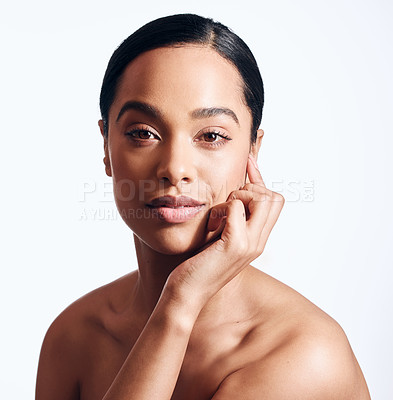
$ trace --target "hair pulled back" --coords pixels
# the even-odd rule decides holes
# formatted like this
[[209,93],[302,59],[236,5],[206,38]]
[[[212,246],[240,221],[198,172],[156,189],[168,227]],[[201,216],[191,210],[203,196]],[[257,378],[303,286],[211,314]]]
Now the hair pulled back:
[[252,116],[251,139],[252,144],[256,139],[256,132],[261,122],[264,102],[264,90],[262,78],[256,60],[246,43],[226,26],[209,18],[202,17],[194,14],[178,14],[156,19],[144,25],[123,41],[110,58],[103,80],[100,96],[100,109],[104,127],[104,136],[108,137],[109,111],[115,98],[118,84],[123,73],[128,64],[141,54],[147,51],[162,47],[176,46],[190,44],[196,44],[208,46],[234,65],[242,77],[244,98]]

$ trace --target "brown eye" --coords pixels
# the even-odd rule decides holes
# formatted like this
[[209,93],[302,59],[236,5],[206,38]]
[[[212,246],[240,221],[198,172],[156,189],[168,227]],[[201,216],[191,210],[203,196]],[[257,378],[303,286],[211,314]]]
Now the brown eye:
[[141,139],[149,139],[154,135],[150,132],[145,130],[140,130],[134,133],[136,134],[135,136]]
[[210,128],[210,130],[207,130],[203,132],[197,137],[196,141],[198,142],[207,149],[211,149],[216,148],[225,144],[232,140],[226,133]]
[[129,136],[134,139],[141,140],[148,140],[153,139],[156,137],[153,133],[148,130],[144,129],[135,129],[131,131],[126,133],[127,136]]
[[206,142],[215,142],[219,136],[217,133],[213,132],[207,132],[209,133],[205,133],[204,136]]

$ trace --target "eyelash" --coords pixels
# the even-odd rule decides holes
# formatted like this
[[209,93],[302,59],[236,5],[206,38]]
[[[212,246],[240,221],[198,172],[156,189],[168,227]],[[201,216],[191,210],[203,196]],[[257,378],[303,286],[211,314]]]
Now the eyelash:
[[[139,146],[144,146],[143,142],[146,142],[150,140],[149,138],[141,138],[137,136],[141,133],[147,133],[157,138],[159,137],[148,129],[144,128],[136,128],[124,133],[132,140],[134,140],[135,144]],[[205,142],[204,146],[209,147],[216,147],[224,145],[228,141],[232,140],[227,134],[216,130],[210,130],[208,131],[202,132],[201,136],[211,135],[212,134],[222,138],[222,140],[211,142]]]
[[145,129],[135,128],[137,129],[133,129],[125,133],[125,135],[138,140],[149,140],[146,138],[143,138],[145,139],[135,136],[141,133],[149,133],[149,134],[157,137],[154,133],[147,129]]

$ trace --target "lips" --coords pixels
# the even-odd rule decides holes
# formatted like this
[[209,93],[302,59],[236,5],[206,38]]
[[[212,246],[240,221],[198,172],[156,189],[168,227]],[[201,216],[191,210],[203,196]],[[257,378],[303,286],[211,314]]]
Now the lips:
[[146,205],[154,211],[154,215],[157,215],[157,217],[169,223],[181,223],[189,220],[193,218],[204,208],[205,204],[198,201],[192,198],[185,196],[180,196],[176,197],[170,196],[163,196],[154,199]]
[[179,207],[195,207],[203,205],[204,204],[196,200],[186,196],[180,196],[176,197],[172,196],[163,196],[153,199],[149,204],[148,202],[148,206],[153,207],[172,207],[170,208]]

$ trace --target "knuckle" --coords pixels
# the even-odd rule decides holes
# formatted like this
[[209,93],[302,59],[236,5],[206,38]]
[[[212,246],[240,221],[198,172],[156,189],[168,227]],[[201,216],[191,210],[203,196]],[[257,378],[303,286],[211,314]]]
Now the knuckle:
[[238,198],[234,198],[229,205],[229,207],[235,210],[236,209],[244,208],[243,202],[239,199]]
[[241,202],[242,200],[240,199],[245,199],[243,198],[247,197],[248,193],[242,190],[238,190],[231,192],[229,196],[228,197],[228,201],[234,202],[233,201],[237,200]]
[[250,183],[247,183],[243,186],[243,190],[252,191],[254,184]]
[[258,193],[264,193],[267,189],[262,186],[258,184],[250,183],[246,183],[248,184],[244,185],[243,189],[249,191],[249,192]]
[[228,197],[228,200],[233,200],[238,198],[238,192],[240,191],[236,190],[234,191],[232,191]]
[[257,247],[257,251],[256,252],[258,256],[262,254],[264,250],[265,246],[265,243],[259,243]]
[[269,203],[272,199],[272,197],[271,192],[270,194],[268,190],[267,192],[263,192],[265,193],[259,195],[258,197],[258,201],[261,202],[265,202]]
[[285,202],[285,198],[281,194],[276,192],[272,192],[273,194],[273,198],[275,202],[278,202],[284,204]]

